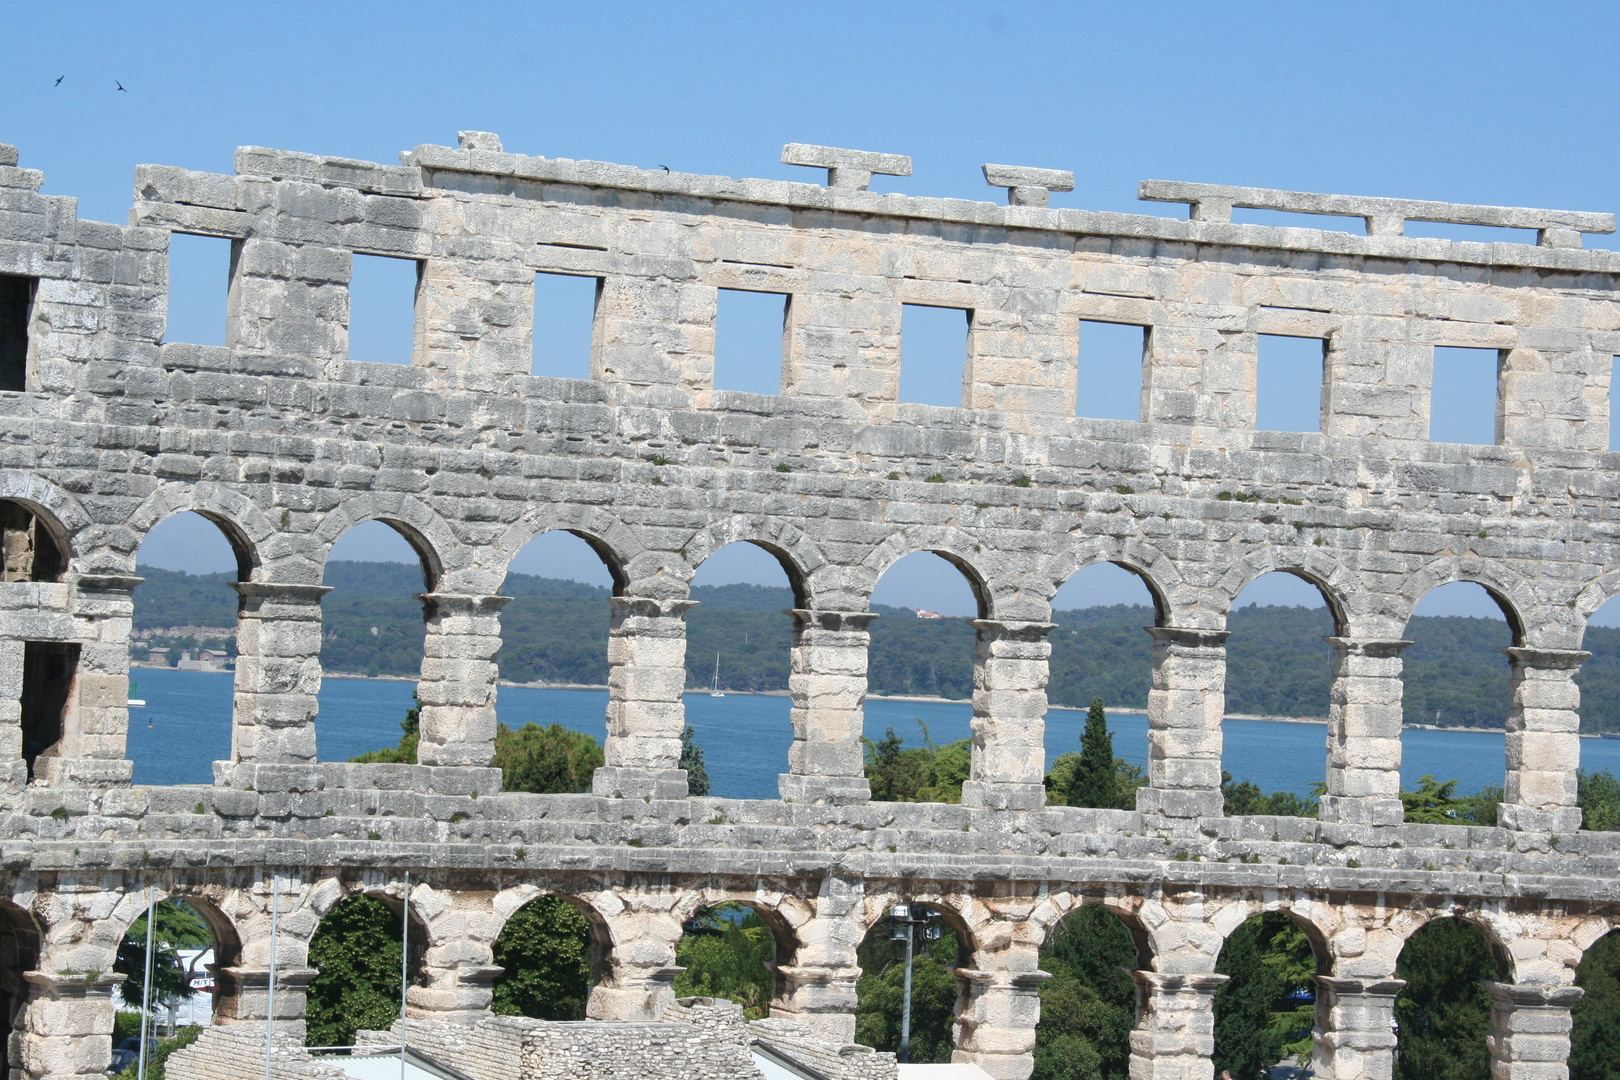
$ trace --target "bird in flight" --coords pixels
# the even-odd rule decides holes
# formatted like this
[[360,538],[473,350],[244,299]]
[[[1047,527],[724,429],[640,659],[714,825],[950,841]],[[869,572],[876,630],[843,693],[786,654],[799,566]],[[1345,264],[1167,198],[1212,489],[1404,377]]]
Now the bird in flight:
[[58,77],[53,84],[53,86],[59,86],[61,82],[65,79],[65,75]]
[[671,172],[667,165],[660,165],[659,167],[663,169],[667,173]]
[[115,85],[118,91],[127,93],[127,89],[122,86],[121,82],[115,81]]

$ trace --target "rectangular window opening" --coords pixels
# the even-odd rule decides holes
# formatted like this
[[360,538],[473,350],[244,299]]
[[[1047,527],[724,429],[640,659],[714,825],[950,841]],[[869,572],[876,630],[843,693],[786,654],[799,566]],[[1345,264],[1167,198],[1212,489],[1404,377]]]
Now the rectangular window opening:
[[355,254],[351,272],[348,359],[355,361],[408,365],[413,362],[416,300],[421,272],[421,262],[412,259]]
[[769,395],[780,394],[789,300],[787,294],[720,289],[718,295],[715,347],[714,389]]
[[1497,349],[1462,347],[1435,347],[1430,408],[1430,442],[1491,445],[1496,442],[1496,426],[1500,354]]
[[27,641],[24,645],[23,682],[20,702],[23,754],[30,780],[35,776],[35,763],[39,757],[50,755],[61,743],[65,728],[65,718],[79,661],[80,644]]
[[1503,243],[1536,245],[1538,240],[1537,230],[1492,226],[1416,221],[1409,220],[1404,223],[1403,234],[1408,237],[1431,238],[1477,243]]
[[965,309],[907,304],[903,306],[899,401],[936,406],[961,407],[964,398],[963,381],[972,311]]
[[229,238],[172,233],[169,246],[169,270],[166,323],[164,341],[209,346],[226,346],[228,309],[233,243]]
[[37,279],[12,275],[0,275],[0,391],[22,391],[26,389],[28,340],[30,317]]
[[1325,346],[1324,339],[1258,334],[1256,425],[1258,430],[1304,432],[1320,432]]
[[1359,235],[1366,235],[1365,218],[1334,215],[1323,215],[1249,208],[1233,208],[1231,221],[1235,224],[1246,224],[1343,232]]
[[1076,414],[1087,418],[1137,421],[1141,419],[1141,398],[1148,329],[1144,326],[1081,320],[1079,327],[1079,343]]
[[1617,417],[1615,407],[1617,400],[1614,387],[1614,376],[1615,372],[1614,357],[1611,356],[1609,426],[1609,435],[1608,448],[1611,452],[1620,450],[1620,423],[1617,423]]
[[590,379],[595,318],[601,279],[594,277],[545,272],[535,274],[531,373],[536,376],[573,379]]

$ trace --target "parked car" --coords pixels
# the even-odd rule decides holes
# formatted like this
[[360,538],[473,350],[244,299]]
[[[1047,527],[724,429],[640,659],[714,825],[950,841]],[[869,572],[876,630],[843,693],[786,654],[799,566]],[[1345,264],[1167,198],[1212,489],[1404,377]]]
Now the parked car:
[[126,1049],[120,1047],[113,1049],[109,1066],[107,1070],[107,1076],[116,1076],[135,1064],[137,1057],[137,1051]]

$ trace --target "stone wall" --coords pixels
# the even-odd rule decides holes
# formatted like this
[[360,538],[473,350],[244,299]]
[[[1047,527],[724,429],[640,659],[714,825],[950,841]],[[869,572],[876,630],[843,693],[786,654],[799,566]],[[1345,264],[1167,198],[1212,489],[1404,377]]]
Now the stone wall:
[[[194,902],[227,947],[216,1018],[262,1024],[268,1004],[271,893],[278,917],[276,1025],[301,1037],[308,940],[331,905],[354,892],[410,900],[429,940],[408,998],[415,1018],[468,1023],[487,1013],[500,925],[534,895],[563,894],[585,911],[598,941],[593,1018],[653,1021],[669,1006],[681,923],[705,904],[736,899],[764,912],[778,936],[776,1016],[845,1043],[852,1038],[857,945],[893,903],[906,899],[944,912],[965,943],[955,1054],[1002,1078],[1027,1077],[1039,1007],[1039,944],[1076,905],[1102,903],[1132,926],[1141,950],[1133,1076],[1208,1078],[1214,963],[1226,935],[1254,913],[1282,910],[1308,930],[1322,966],[1316,1075],[1387,1077],[1395,962],[1405,938],[1433,917],[1468,918],[1503,957],[1492,1046],[1501,1076],[1526,1075],[1531,1034],[1564,1030],[1580,953],[1613,926],[1620,841],[1576,830],[1580,648],[1586,620],[1620,588],[1615,457],[1607,452],[1620,256],[1579,248],[1581,232],[1613,231],[1612,216],[1147,183],[1143,197],[1187,203],[1189,220],[1051,208],[1064,173],[986,165],[1009,205],[867,192],[872,172],[910,173],[907,158],[790,145],[783,160],[828,169],[828,185],[701,176],[508,154],[493,135],[465,132],[457,148],[421,146],[393,166],[245,147],[232,176],[141,166],[129,225],[90,223],[0,147],[0,324],[27,327],[23,389],[0,391],[0,492],[8,553],[0,595],[0,861],[10,890],[0,931],[30,964],[18,986],[9,1065],[19,1079],[97,1075],[109,1052],[111,958],[150,890]],[[502,795],[491,759],[505,568],[529,539],[560,528],[588,539],[614,577],[606,762],[588,796]],[[139,543],[166,517],[190,509],[217,523],[236,549],[240,593],[231,752],[207,786],[133,788],[126,752],[129,643]],[[689,800],[678,760],[689,586],[704,558],[735,541],[775,554],[793,581],[792,746],[777,801]],[[916,550],[938,552],[963,570],[978,597],[972,774],[961,806],[873,804],[859,757],[871,592],[885,569]],[[1335,615],[1333,693],[1320,820],[1223,817],[1219,790],[1227,612],[1245,584],[1275,570],[1315,583]],[[1402,633],[1427,591],[1463,579],[1488,588],[1514,628],[1504,801],[1497,829],[1404,825],[1399,802]],[[1136,571],[1155,595],[1149,783],[1132,812],[1045,807],[1040,783],[1051,601],[1064,580],[1099,561]],[[322,579],[331,544],[369,519],[392,524],[423,557],[425,647],[419,765],[361,766],[317,761]],[[717,391],[712,365],[720,288],[788,295],[780,395]],[[412,259],[420,272],[409,364],[348,359],[349,286],[354,254]],[[179,231],[232,242],[224,348],[165,340],[169,237]],[[968,311],[961,407],[898,401],[901,313],[907,303]],[[1496,443],[1463,447],[1428,440],[1434,347],[1496,350]],[[595,279],[591,379],[529,375],[535,273]],[[1256,430],[1257,341],[1265,333],[1324,342],[1320,432]],[[1134,422],[1086,419],[1076,371],[1082,319],[1145,327],[1141,416]],[[1233,205],[1366,218],[1368,234],[1232,224]],[[1453,242],[1403,236],[1406,219],[1533,229],[1535,244]],[[29,676],[28,642],[77,648],[70,674]],[[1535,1069],[1563,1067],[1545,1039]],[[67,703],[41,719],[45,690]]]

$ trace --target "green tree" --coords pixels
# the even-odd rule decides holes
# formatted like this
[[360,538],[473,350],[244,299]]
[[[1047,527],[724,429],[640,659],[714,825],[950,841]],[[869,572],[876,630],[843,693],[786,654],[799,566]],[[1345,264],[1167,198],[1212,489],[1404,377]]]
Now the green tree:
[[1583,828],[1595,831],[1620,831],[1620,783],[1608,769],[1598,772],[1578,771],[1578,804],[1583,812]]
[[1041,1021],[1036,1030],[1034,1080],[1127,1080],[1136,994],[1135,982],[1125,971],[1137,967],[1137,953],[1128,931],[1118,918],[1099,906],[1088,905],[1070,914],[1054,930],[1040,951],[1040,966],[1054,977],[1041,987]]
[[879,801],[915,801],[960,803],[962,783],[971,775],[971,739],[964,739],[937,747],[931,742],[926,724],[917,719],[922,735],[922,746],[907,747],[891,727],[886,730],[885,738],[875,743],[865,738],[865,772],[872,789],[872,799]]
[[1113,748],[1102,699],[1098,698],[1091,702],[1081,740],[1081,752],[1066,793],[1068,806],[1109,809],[1120,809],[1120,794],[1115,776]]
[[1569,1063],[1570,1080],[1620,1080],[1620,933],[1610,933],[1593,944],[1586,952],[1577,970],[1576,985],[1584,989],[1585,995],[1572,1007],[1573,1025]]
[[156,1041],[150,1046],[144,1074],[140,1073],[139,1058],[118,1075],[118,1080],[134,1080],[143,1075],[145,1080],[164,1080],[167,1060],[173,1053],[195,1043],[203,1030],[198,1025],[188,1025],[180,1028],[172,1037]]
[[604,755],[600,744],[591,735],[565,728],[558,723],[543,728],[530,722],[515,731],[502,724],[498,725],[493,765],[502,769],[502,791],[557,794],[584,792],[590,789],[593,772],[604,765]]
[[1223,798],[1223,812],[1228,816],[1260,815],[1279,816],[1317,817],[1318,809],[1317,801],[1325,792],[1325,784],[1320,783],[1313,785],[1312,796],[1308,799],[1291,792],[1280,791],[1267,793],[1251,781],[1235,782],[1228,771],[1222,770],[1221,790]]
[[694,797],[706,796],[710,794],[711,787],[705,764],[703,751],[696,741],[694,729],[688,724],[682,733],[681,753],[678,767],[687,771],[688,795]]
[[508,919],[494,945],[494,962],[505,970],[494,984],[493,1012],[499,1015],[518,1015],[550,1021],[583,1021],[593,980],[591,931],[586,917],[568,900],[554,896],[542,896],[522,906]]
[[1499,976],[1489,945],[1477,929],[1457,918],[1441,918],[1428,923],[1409,938],[1398,957],[1396,975],[1407,982],[1396,999],[1395,1014],[1399,1027],[1394,1080],[1487,1080],[1490,1073],[1485,1040],[1491,1029],[1491,1003],[1481,981]]
[[742,1006],[749,1020],[767,1017],[774,992],[774,975],[767,965],[775,961],[775,940],[767,924],[752,908],[729,901],[703,910],[685,926],[685,934],[676,949],[676,962],[687,969],[675,978],[674,989],[678,997],[697,996],[725,998]]
[[1215,1069],[1229,1071],[1234,1080],[1263,1080],[1270,1068],[1285,1057],[1308,1053],[1314,1008],[1289,995],[1314,989],[1315,958],[1307,937],[1282,914],[1269,913],[1247,920],[1226,939],[1217,962],[1216,972],[1230,977],[1215,993]]
[[381,901],[369,896],[354,896],[335,905],[321,921],[309,944],[309,963],[319,971],[309,984],[307,999],[307,1046],[351,1046],[358,1029],[385,1030],[399,1017],[401,988],[402,918]]
[[[178,954],[178,949],[203,949],[213,943],[208,928],[194,908],[182,901],[166,899],[154,904],[152,1006],[154,1010],[165,1000],[191,998],[194,992],[190,985],[191,974],[184,967]],[[144,912],[133,923],[120,942],[114,969],[127,977],[120,987],[120,994],[126,1004],[139,1007],[142,1001],[146,959],[147,916]]]
[[[917,1063],[949,1063],[954,1046],[954,1026],[958,989],[954,970],[960,963],[956,933],[948,930],[933,944],[917,941],[914,954],[910,1062]],[[857,952],[862,974],[857,982],[856,1042],[878,1049],[898,1053],[904,992],[904,942],[891,940],[887,924],[879,922]]]

